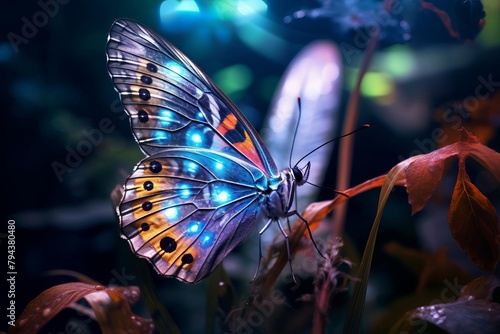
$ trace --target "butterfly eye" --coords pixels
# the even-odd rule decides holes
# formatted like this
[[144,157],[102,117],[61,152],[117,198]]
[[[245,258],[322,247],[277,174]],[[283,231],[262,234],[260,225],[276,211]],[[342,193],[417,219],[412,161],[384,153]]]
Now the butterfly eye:
[[296,181],[298,185],[303,185],[307,180],[309,176],[310,170],[310,162],[309,162],[301,169],[296,166],[292,168],[292,171]]
[[296,166],[292,168],[293,176],[294,174],[295,179],[299,185],[301,183],[303,179],[303,175],[301,170],[297,167]]

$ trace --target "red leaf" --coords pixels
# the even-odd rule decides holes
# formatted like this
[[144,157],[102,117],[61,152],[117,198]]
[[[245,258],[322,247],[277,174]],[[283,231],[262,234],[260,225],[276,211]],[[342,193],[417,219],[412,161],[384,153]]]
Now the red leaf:
[[[125,296],[116,290],[108,289],[87,295],[85,298],[89,303],[95,313],[97,321],[98,321],[101,329],[104,334],[124,333],[152,333],[154,328],[151,320],[142,318],[135,315],[132,312]],[[125,289],[129,288],[121,288]]]
[[405,172],[406,176],[406,185],[409,201],[412,207],[412,214],[414,214],[423,208],[434,191],[442,177],[443,169],[444,171],[444,160],[452,154],[444,155],[439,149],[422,157],[409,164]]
[[459,165],[459,171],[453,194],[448,218],[451,233],[461,249],[465,251],[470,259],[475,262],[478,267],[491,272],[495,269],[500,257],[500,230],[498,220],[495,209],[491,203],[471,182],[465,170],[465,161],[461,159]]
[[9,329],[9,334],[22,333],[36,333],[50,320],[65,308],[70,306],[74,303],[82,298],[86,298],[91,306],[100,325],[103,333],[152,333],[154,328],[151,320],[139,317],[132,313],[129,304],[137,301],[139,296],[139,289],[136,287],[125,287],[109,288],[96,284],[91,284],[80,282],[73,282],[54,286],[44,291],[28,304],[14,326]]
[[478,139],[465,130],[461,130],[461,134],[460,141],[427,154],[423,154],[409,164],[405,171],[406,175],[406,185],[410,203],[412,207],[412,214],[414,214],[422,209],[426,204],[441,179],[444,167],[444,161],[449,158],[455,156],[464,159],[469,156],[473,158],[481,164],[492,173],[500,183],[500,154],[484,145],[479,142]]
[[28,304],[16,322],[16,326],[9,328],[9,334],[20,333],[35,333],[62,310],[90,293],[107,289],[103,286],[99,285],[92,285],[85,283],[75,282],[54,286],[44,291]]
[[479,267],[489,271],[494,270],[500,258],[500,228],[496,212],[493,206],[489,201],[470,181],[465,170],[465,158],[470,157],[476,160],[493,174],[496,179],[500,182],[500,154],[480,143],[478,139],[462,128],[460,132],[460,141],[432,152],[415,157],[405,170],[407,191],[413,215],[424,207],[440,181],[444,170],[444,161],[449,158],[455,156],[459,157],[459,172],[450,207],[449,218],[450,229],[453,237],[457,242],[459,246]]

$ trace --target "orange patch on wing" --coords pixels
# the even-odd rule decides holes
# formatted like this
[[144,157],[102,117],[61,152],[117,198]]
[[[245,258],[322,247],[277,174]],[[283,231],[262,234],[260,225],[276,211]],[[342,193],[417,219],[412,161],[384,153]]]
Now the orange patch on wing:
[[263,170],[265,170],[260,157],[252,141],[247,132],[248,131],[244,131],[245,138],[244,142],[234,143],[235,148],[237,149],[253,162],[260,168]]
[[232,130],[236,128],[237,120],[236,116],[232,113],[227,115],[225,119],[218,125],[216,130],[222,135],[224,136],[229,130]]

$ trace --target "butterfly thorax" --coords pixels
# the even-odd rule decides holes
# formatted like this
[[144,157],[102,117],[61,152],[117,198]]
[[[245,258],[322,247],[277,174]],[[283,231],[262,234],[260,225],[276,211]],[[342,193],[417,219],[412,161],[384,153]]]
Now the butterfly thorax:
[[264,209],[267,216],[272,219],[278,219],[281,217],[288,217],[290,209],[293,203],[297,186],[303,185],[308,180],[310,164],[309,163],[302,169],[296,167],[283,169],[280,173],[279,178],[272,179],[269,183],[268,194],[265,195]]

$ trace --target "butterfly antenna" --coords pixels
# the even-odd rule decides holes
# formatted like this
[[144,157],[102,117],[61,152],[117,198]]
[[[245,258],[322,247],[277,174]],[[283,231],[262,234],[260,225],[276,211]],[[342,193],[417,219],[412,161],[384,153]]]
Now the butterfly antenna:
[[301,100],[300,96],[297,97],[298,109],[298,118],[295,129],[293,137],[292,144],[289,157],[289,166],[292,166],[291,162],[295,143],[299,127],[301,116],[302,111],[301,108]]
[[337,194],[341,195],[347,198],[350,198],[350,196],[346,193],[342,191],[336,190],[332,188],[321,186],[307,181],[306,183],[312,186],[316,187],[320,189],[331,191],[332,191]]
[[305,155],[300,159],[299,159],[295,165],[296,166],[305,158],[324,146],[334,141],[350,135],[356,132],[363,130],[367,128],[371,128],[369,124],[363,124],[362,126],[352,131],[335,138],[332,139],[320,145]]

